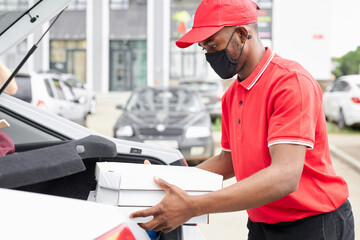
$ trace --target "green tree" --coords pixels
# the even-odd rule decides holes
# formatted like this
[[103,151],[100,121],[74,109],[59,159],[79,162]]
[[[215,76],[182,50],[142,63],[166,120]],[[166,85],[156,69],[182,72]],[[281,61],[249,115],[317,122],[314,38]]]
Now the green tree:
[[332,72],[336,77],[337,78],[343,75],[355,74],[359,74],[360,72],[360,68],[359,70],[360,64],[360,45],[355,51],[351,51],[339,58],[333,58],[332,60],[337,63],[337,67]]

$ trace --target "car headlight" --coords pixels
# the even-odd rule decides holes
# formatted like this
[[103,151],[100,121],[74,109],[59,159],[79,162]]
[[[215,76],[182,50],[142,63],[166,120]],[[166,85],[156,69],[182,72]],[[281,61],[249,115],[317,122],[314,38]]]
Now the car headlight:
[[133,128],[129,125],[125,125],[127,126],[122,126],[117,129],[116,132],[116,137],[130,137],[134,135],[134,133]]
[[200,138],[207,137],[211,135],[211,132],[209,128],[208,127],[196,126],[192,126],[187,129],[185,137],[188,138]]

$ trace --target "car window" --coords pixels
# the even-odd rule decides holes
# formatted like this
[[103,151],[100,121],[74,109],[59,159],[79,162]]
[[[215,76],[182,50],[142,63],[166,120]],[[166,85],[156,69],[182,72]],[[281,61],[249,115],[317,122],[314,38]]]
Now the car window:
[[179,112],[194,112],[201,111],[203,108],[200,98],[196,97],[195,93],[183,89],[169,90],[145,89],[145,90],[135,93],[130,100],[128,106],[128,111],[156,111]]
[[75,99],[74,95],[71,89],[67,84],[63,84],[62,87],[64,95],[66,100],[72,101],[76,100]]
[[62,88],[60,84],[60,81],[57,79],[52,79],[52,80],[54,84],[56,93],[58,98],[64,100],[66,99]]
[[29,103],[32,101],[32,92],[31,81],[30,76],[16,76],[16,81],[18,86],[18,90],[14,96],[15,97]]
[[350,84],[344,81],[340,81],[340,84],[339,91],[344,91],[342,92],[346,91],[350,91],[351,87],[352,86],[348,85]]
[[215,91],[219,88],[217,83],[213,82],[202,82],[190,81],[188,82],[182,82],[181,81],[180,86],[188,87],[197,91],[203,92],[208,91]]
[[50,134],[31,125],[30,121],[21,120],[20,117],[10,113],[1,107],[0,110],[0,119],[5,119],[10,125],[10,127],[5,128],[0,131],[5,132],[12,140],[16,144],[30,143],[39,142],[60,141],[61,139]]
[[346,81],[336,80],[331,90],[331,92],[337,92],[350,91],[351,87],[349,84],[350,83],[344,82]]
[[51,88],[50,83],[48,79],[44,79],[44,83],[48,94],[50,97],[54,98],[54,94]]
[[66,80],[66,84],[68,84],[70,86],[74,88],[84,88],[84,87],[81,81],[77,79],[73,78],[69,78]]

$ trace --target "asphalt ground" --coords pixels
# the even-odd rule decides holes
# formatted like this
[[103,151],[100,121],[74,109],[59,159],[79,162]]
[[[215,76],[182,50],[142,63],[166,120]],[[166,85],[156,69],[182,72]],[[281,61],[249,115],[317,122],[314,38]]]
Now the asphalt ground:
[[[333,162],[337,174],[344,177],[349,186],[350,194],[349,198],[352,205],[355,219],[355,223],[356,239],[360,240],[360,224],[356,224],[360,221],[360,190],[359,186],[360,180],[360,134],[329,134],[329,144]],[[240,212],[224,213],[210,215],[210,224],[206,225],[198,225],[205,238],[209,240],[216,239],[247,239],[247,227],[246,229],[247,215],[245,211]],[[111,93],[113,94],[99,95],[97,99],[97,109],[95,114],[89,116],[87,120],[87,127],[108,136],[113,136],[113,127],[121,113],[121,110],[116,109],[116,105],[120,104],[125,105],[130,93]],[[220,144],[221,132],[214,132],[213,136],[216,144],[215,154],[221,151]],[[228,186],[235,183],[235,179],[234,178],[224,181],[224,187]]]

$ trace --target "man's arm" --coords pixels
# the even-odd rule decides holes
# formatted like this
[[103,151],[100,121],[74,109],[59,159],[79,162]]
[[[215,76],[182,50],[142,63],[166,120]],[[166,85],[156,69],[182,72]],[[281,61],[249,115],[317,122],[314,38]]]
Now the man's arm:
[[131,214],[130,217],[144,217],[153,215],[154,219],[146,223],[140,224],[140,226],[147,230],[154,230],[168,232],[195,216],[211,213],[237,211],[254,208],[267,204],[283,197],[295,191],[297,188],[303,169],[306,147],[301,145],[281,144],[270,146],[270,151],[272,162],[270,166],[237,183],[218,191],[203,195],[197,196],[190,196],[183,190],[160,179],[155,179],[156,183],[165,191],[165,197],[159,204],[153,207]]
[[234,177],[234,172],[232,162],[231,152],[223,151],[220,153],[212,157],[198,165],[196,167],[204,170],[223,175],[224,179],[228,179],[229,178]]
[[[0,88],[5,83],[10,76],[11,75],[11,71],[0,61]],[[12,79],[8,86],[6,88],[4,92],[10,95],[13,95],[17,93],[18,87],[16,83],[15,79]]]

